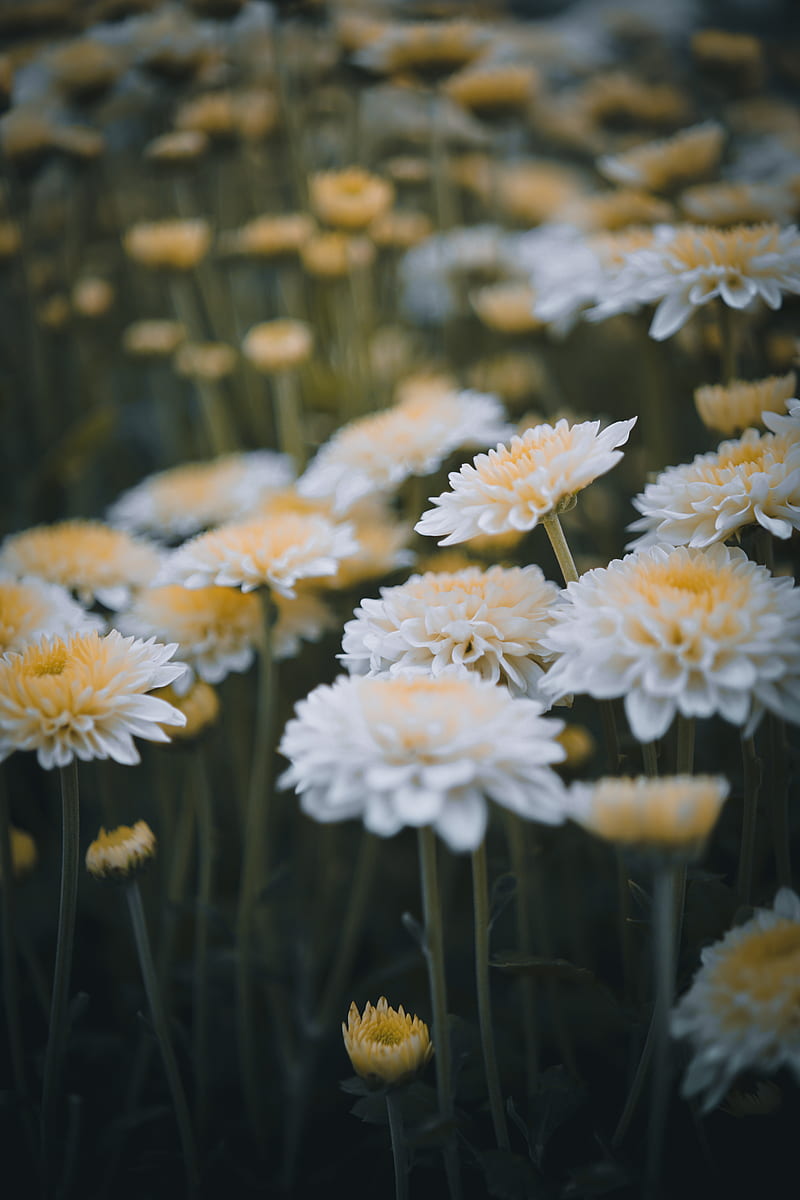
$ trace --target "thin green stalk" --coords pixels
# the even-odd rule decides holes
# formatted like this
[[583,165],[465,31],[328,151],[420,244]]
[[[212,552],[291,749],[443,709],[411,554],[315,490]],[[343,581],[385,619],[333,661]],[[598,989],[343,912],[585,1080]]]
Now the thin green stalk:
[[644,771],[647,776],[651,778],[657,778],[659,773],[657,746],[655,742],[646,742],[641,744],[642,755]]
[[[530,915],[532,907],[530,880],[527,849],[530,841],[529,831],[530,826],[516,814],[506,811],[506,831],[512,871],[516,881],[516,916],[518,947],[523,957],[531,957],[533,953],[533,941]],[[539,1071],[539,1034],[537,1020],[537,987],[533,974],[521,973],[519,980],[519,987],[522,1012],[524,1053],[527,1095],[529,1099],[534,1095]]]
[[768,801],[778,886],[792,887],[792,873],[790,849],[790,834],[788,810],[788,771],[786,733],[785,723],[773,713],[766,715],[770,749],[769,758],[771,777],[768,793]]
[[[454,1125],[454,1105],[452,1093],[451,1062],[448,1027],[443,928],[438,879],[436,837],[431,827],[423,827],[418,832],[421,887],[425,929],[425,952],[433,1016],[433,1038],[436,1059],[437,1091],[440,1116],[449,1125]],[[460,1173],[456,1143],[451,1131],[444,1148],[445,1166],[451,1200],[459,1200],[461,1193]]]
[[556,510],[552,511],[542,518],[542,523],[549,539],[563,576],[565,584],[579,580],[579,575]]
[[760,784],[760,765],[753,737],[742,737],[743,793],[743,812],[739,864],[737,880],[737,893],[740,904],[749,905],[751,901],[755,844]]
[[391,1140],[394,1170],[395,1192],[395,1200],[408,1200],[408,1160],[402,1114],[398,1103],[397,1092],[389,1088],[386,1093],[386,1102]]
[[472,865],[476,986],[481,1041],[490,1107],[496,1140],[500,1150],[510,1150],[510,1145],[497,1060],[491,1012],[491,998],[489,972],[490,931],[489,924],[490,917],[486,849],[484,840],[472,855]]
[[279,370],[272,373],[271,380],[274,391],[275,407],[275,421],[281,451],[292,457],[299,473],[304,469],[307,457],[298,376],[296,370]]
[[237,440],[231,429],[225,396],[216,382],[206,379],[197,378],[193,380],[199,398],[201,411],[206,431],[207,442],[211,456],[222,456],[235,451],[238,447]]
[[718,312],[720,343],[720,366],[723,385],[728,386],[735,380],[737,373],[737,354],[735,320],[734,311],[720,298],[718,304]]
[[675,925],[677,872],[670,863],[660,863],[656,870],[654,884],[653,923],[655,998],[653,1018],[653,1067],[644,1182],[644,1200],[653,1200],[658,1194],[668,1111],[671,1075],[669,1053],[669,1014],[674,994],[676,962]]
[[42,1159],[45,1188],[49,1188],[55,1130],[56,1112],[68,1027],[68,1009],[78,895],[80,819],[77,761],[73,761],[60,769],[62,821],[61,877],[56,952],[49,1028],[44,1067],[41,1118]]
[[630,1001],[633,991],[634,959],[630,913],[630,880],[628,868],[621,851],[616,849],[616,865],[618,904],[617,908],[618,918],[618,931],[623,983],[623,996],[626,1003]]
[[175,1111],[187,1179],[189,1195],[196,1196],[199,1180],[198,1163],[188,1106],[171,1040],[167,1015],[164,1007],[152,953],[138,881],[134,878],[124,887],[131,920],[137,952],[154,1031],[158,1042]]
[[11,830],[8,798],[5,780],[0,780],[0,888],[2,892],[2,935],[3,999],[14,1085],[26,1135],[29,1139],[31,1151],[35,1151],[35,1135],[31,1123],[30,1100],[23,1048],[18,965],[15,932],[15,885],[10,834]]
[[692,775],[694,766],[694,754],[696,723],[694,718],[688,718],[679,713],[676,720],[676,775]]
[[195,1075],[195,1111],[197,1128],[202,1134],[206,1127],[209,1113],[209,1062],[208,1058],[210,1025],[209,1012],[209,916],[212,895],[214,854],[214,819],[212,798],[206,762],[200,746],[194,749],[193,762],[194,787],[197,807],[198,863],[195,927],[195,946],[193,988],[194,993],[193,1052]]
[[275,668],[272,652],[272,630],[274,619],[274,606],[268,588],[261,591],[264,621],[264,636],[258,668],[258,690],[251,770],[244,830],[242,873],[236,924],[238,1029],[241,1075],[248,1117],[256,1140],[261,1143],[264,1133],[264,1118],[256,1035],[257,1013],[255,989],[254,936],[255,914],[259,889],[263,885],[267,860],[266,842],[271,792],[271,767],[274,748],[274,730],[276,701]]

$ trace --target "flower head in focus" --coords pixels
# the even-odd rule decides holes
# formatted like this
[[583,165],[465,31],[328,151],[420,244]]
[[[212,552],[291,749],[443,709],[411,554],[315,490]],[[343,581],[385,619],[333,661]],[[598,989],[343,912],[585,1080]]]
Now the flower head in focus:
[[291,459],[270,449],[221,456],[211,460],[186,463],[149,476],[120,496],[108,510],[108,519],[114,525],[131,532],[147,534],[169,540],[191,536],[210,526],[221,524],[255,509],[264,496],[291,483],[294,474]]
[[282,787],[295,786],[304,812],[321,823],[362,817],[367,829],[383,837],[392,836],[405,826],[431,826],[455,852],[479,847],[488,819],[487,798],[527,818],[555,825],[563,822],[563,785],[549,764],[564,760],[564,752],[556,740],[563,723],[542,717],[542,706],[529,699],[513,699],[509,692],[470,675],[464,677],[399,675],[376,677],[340,677],[331,685],[320,685],[296,706],[296,714],[286,725],[279,750],[291,763],[281,780]]
[[101,827],[97,839],[90,844],[85,857],[86,868],[93,877],[102,881],[125,882],[138,875],[154,857],[156,852],[156,839],[150,826],[143,820],[138,820],[133,827],[122,825],[108,832]]
[[157,584],[177,583],[192,589],[214,585],[240,588],[244,593],[267,586],[288,596],[294,595],[294,586],[299,580],[334,575],[340,560],[356,552],[358,548],[350,525],[334,523],[322,515],[286,513],[272,517],[253,518],[224,526],[191,539],[167,557]]
[[476,456],[471,463],[448,475],[452,490],[432,499],[436,507],[425,512],[415,528],[422,534],[433,536],[443,534],[440,545],[456,544],[479,534],[497,534],[512,530],[529,530],[601,475],[611,469],[624,455],[618,447],[626,442],[636,418],[611,424],[601,431],[599,420],[571,425],[563,418],[555,426],[541,424],[513,437],[509,444]]
[[0,657],[0,762],[16,750],[36,750],[39,764],[46,769],[65,766],[74,760],[109,759],[128,765],[140,762],[133,736],[161,742],[170,741],[162,726],[185,724],[185,717],[168,703],[146,693],[173,682],[186,670],[182,664],[169,662],[178,647],[124,637],[114,629],[102,637],[96,632],[59,637],[44,637],[20,653],[11,652]]
[[782,376],[774,376],[754,381],[733,380],[727,385],[703,385],[694,391],[695,406],[700,417],[706,427],[724,436],[730,436],[742,433],[745,429],[763,426],[763,413],[783,414],[788,402],[796,396],[797,374],[792,371]]
[[656,777],[604,778],[590,784],[574,783],[570,790],[570,818],[596,835],[621,847],[656,856],[674,856],[685,862],[699,857],[715,824],[729,790],[728,781],[721,777],[687,776]]
[[73,632],[86,632],[92,629],[101,630],[104,623],[101,617],[88,613],[62,586],[34,577],[18,579],[0,576],[0,655],[8,651],[19,651],[44,634],[66,635]]
[[566,587],[563,602],[542,642],[558,656],[539,685],[544,694],[554,698],[574,692],[601,698],[623,697],[630,730],[639,741],[648,742],[663,736],[677,712],[687,717],[709,717],[716,712],[731,723],[752,731],[766,708],[796,723],[800,719],[800,591],[789,578],[776,578],[741,552],[718,543],[705,550],[652,546],[590,571]]
[[628,527],[641,535],[630,544],[631,549],[652,544],[682,545],[704,547],[730,538],[745,526],[757,524],[776,536],[787,540],[800,525],[800,432],[778,434],[747,429],[739,439],[723,442],[716,451],[696,456],[692,463],[666,469],[633,500],[634,507],[643,515]]
[[781,888],[771,909],[759,909],[751,920],[728,931],[721,940],[701,951],[701,965],[689,989],[681,998],[671,1015],[671,1035],[689,1042],[693,1055],[681,1087],[685,1097],[699,1097],[703,1113],[712,1110],[724,1097],[738,1075],[749,1070],[769,1075],[786,1066],[800,1081],[800,1031],[796,1017],[800,1006],[800,898],[788,888]]
[[155,576],[160,564],[160,553],[155,547],[124,532],[97,521],[76,519],[32,528],[7,537],[0,547],[0,570],[19,577],[35,576],[68,589],[87,605],[96,600],[109,609],[119,609],[129,603],[133,592],[148,585]]
[[355,618],[345,625],[341,659],[352,674],[380,674],[407,671],[435,676],[452,667],[460,674],[474,673],[492,684],[502,683],[514,695],[535,695],[544,664],[551,657],[541,644],[540,637],[548,627],[559,588],[546,580],[538,565],[523,568],[467,567],[459,571],[415,575],[399,586],[380,589],[380,600],[365,598],[355,612]]
[[508,431],[501,404],[494,396],[442,386],[417,395],[413,394],[383,411],[351,422],[338,431],[319,451],[298,482],[298,490],[307,497],[331,499],[335,512],[344,513],[357,501],[376,492],[390,491],[411,475],[426,475],[436,470],[450,453],[459,447],[491,444]]
[[362,1078],[377,1085],[400,1085],[413,1079],[432,1058],[433,1049],[427,1025],[416,1016],[407,1015],[401,1005],[397,1010],[389,1006],[386,997],[381,997],[375,1007],[368,1001],[360,1014],[355,1002],[350,1005],[347,1024],[341,1024],[345,1047],[354,1070]]

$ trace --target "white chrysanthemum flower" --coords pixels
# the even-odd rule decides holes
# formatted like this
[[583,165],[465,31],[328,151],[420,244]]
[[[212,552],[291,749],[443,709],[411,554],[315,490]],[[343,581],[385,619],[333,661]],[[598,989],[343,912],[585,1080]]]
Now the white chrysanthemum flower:
[[479,534],[498,534],[513,530],[531,530],[544,517],[614,466],[624,455],[618,447],[626,442],[636,418],[613,423],[600,432],[600,421],[584,422],[570,426],[566,419],[559,420],[555,426],[540,424],[511,439],[510,443],[476,456],[472,465],[464,464],[459,471],[450,473],[449,480],[452,490],[432,499],[437,508],[426,511],[415,527],[418,532],[430,536],[445,535],[438,544],[449,545],[464,541]]
[[716,822],[729,790],[728,781],[722,777],[684,775],[678,776],[623,778],[606,777],[590,784],[574,783],[569,791],[569,817],[596,835],[625,848],[660,857],[674,856],[684,861],[699,857]]
[[642,534],[629,545],[631,549],[653,544],[682,545],[703,547],[728,539],[745,526],[757,524],[776,536],[787,540],[800,525],[800,437],[797,433],[763,434],[749,428],[739,439],[723,442],[716,451],[695,456],[693,463],[665,469],[632,502],[642,516],[628,526],[630,530]]
[[177,656],[188,668],[184,676],[172,685],[181,696],[190,690],[196,676],[211,684],[220,683],[230,672],[244,672],[250,667],[263,638],[263,615],[258,597],[233,588],[213,586],[191,589],[178,585],[149,588],[141,593],[130,610],[120,616],[118,626],[122,632],[140,637],[155,637],[158,641],[178,643]]
[[170,740],[162,725],[184,725],[186,718],[172,705],[147,693],[172,682],[184,672],[184,665],[168,661],[178,647],[124,637],[114,629],[102,637],[97,633],[74,634],[64,639],[46,636],[20,653],[11,652],[0,657],[0,762],[16,750],[36,750],[39,763],[45,769],[64,766],[74,760],[109,759],[128,765],[140,762],[133,736],[162,743]]
[[416,574],[400,586],[380,589],[380,600],[365,598],[355,612],[355,619],[345,624],[341,658],[352,674],[379,674],[406,671],[436,676],[452,666],[461,674],[473,673],[493,684],[502,683],[515,695],[535,695],[544,665],[552,656],[544,650],[540,638],[551,622],[553,605],[560,590],[546,579],[538,566],[503,568],[494,565],[485,571],[475,566],[453,572]]
[[411,475],[428,475],[436,470],[452,451],[464,447],[491,445],[510,431],[500,402],[496,397],[471,391],[458,391],[442,387],[412,394],[386,410],[354,421],[342,428],[319,451],[297,484],[300,493],[310,498],[331,500],[335,512],[344,513],[363,497],[394,489]]
[[149,476],[120,496],[107,512],[110,523],[131,532],[148,534],[170,540],[189,537],[205,529],[245,515],[254,509],[272,490],[289,486],[294,476],[293,464],[288,456],[267,450],[230,454],[204,462],[187,463]]
[[672,1036],[688,1040],[694,1053],[681,1087],[685,1097],[700,1097],[702,1112],[707,1112],[719,1104],[739,1074],[748,1071],[770,1074],[787,1067],[800,1081],[800,1027],[797,1016],[800,1006],[800,898],[788,888],[781,888],[771,909],[759,909],[751,920],[727,932],[721,940],[701,951],[701,966],[687,992],[681,998],[671,1015]]
[[632,251],[598,305],[587,314],[589,320],[600,320],[630,308],[635,303],[658,303],[649,331],[655,340],[666,340],[685,324],[697,307],[704,306],[718,297],[726,306],[742,310],[760,299],[771,309],[780,309],[783,293],[800,293],[800,235],[796,226],[781,228],[774,224],[720,228],[690,226],[677,228],[671,238],[656,241],[651,247]]
[[296,716],[287,723],[279,750],[292,763],[280,780],[283,787],[295,786],[304,812],[323,823],[362,816],[368,830],[382,836],[392,836],[405,826],[432,826],[454,851],[474,850],[482,842],[488,817],[487,798],[529,819],[552,824],[563,822],[564,787],[549,764],[564,760],[564,750],[555,739],[564,723],[541,717],[542,706],[533,700],[512,698],[508,692],[475,677],[397,675],[378,677],[340,677],[331,685],[321,685],[296,707]]
[[10,651],[21,651],[28,644],[46,634],[64,636],[73,632],[84,632],[103,629],[104,623],[101,617],[89,613],[75,601],[67,590],[59,585],[34,577],[20,579],[0,576],[0,654]]
[[743,551],[717,544],[705,550],[654,546],[585,573],[578,581],[567,584],[564,603],[542,642],[559,655],[540,684],[542,692],[554,699],[574,691],[603,699],[622,696],[631,730],[644,743],[663,736],[676,714],[705,718],[718,712],[725,720],[752,731],[766,708],[791,721],[800,722],[800,592],[788,578],[773,578],[766,569],[748,560]]
[[341,559],[357,552],[358,546],[349,525],[335,524],[321,515],[286,513],[227,525],[190,540],[168,556],[157,584],[178,583],[188,588],[203,588],[211,585],[238,587],[246,593],[265,586],[290,597],[298,580],[334,575]]
[[49,525],[41,525],[7,537],[0,548],[0,570],[19,577],[35,576],[60,585],[75,593],[81,602],[88,605],[96,600],[109,609],[120,609],[129,604],[134,591],[151,583],[160,565],[160,553],[154,546],[97,521],[76,519]]

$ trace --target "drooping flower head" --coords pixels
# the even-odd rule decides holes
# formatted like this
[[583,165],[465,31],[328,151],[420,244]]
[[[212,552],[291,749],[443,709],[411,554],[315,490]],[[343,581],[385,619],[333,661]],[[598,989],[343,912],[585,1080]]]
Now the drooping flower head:
[[675,1038],[689,1040],[693,1055],[682,1086],[684,1096],[700,1098],[702,1112],[711,1111],[723,1098],[739,1074],[748,1071],[770,1074],[786,1066],[800,1081],[800,1029],[797,1018],[800,1007],[800,898],[786,887],[778,892],[772,909],[759,909],[751,920],[727,932],[721,940],[701,951],[701,968],[671,1014],[671,1032]]
[[17,580],[12,577],[0,577],[0,654],[10,651],[19,651],[44,634],[66,635],[73,632],[85,632],[91,629],[101,630],[104,624],[102,617],[88,613],[62,586],[34,577]]
[[120,496],[107,512],[110,523],[132,532],[149,534],[169,540],[191,536],[206,528],[226,522],[255,508],[263,498],[273,490],[289,486],[295,474],[289,457],[269,450],[225,455],[206,461],[187,463],[149,476]]
[[133,737],[160,742],[170,741],[163,725],[184,725],[185,716],[168,703],[146,693],[175,681],[186,670],[182,664],[169,662],[178,647],[123,637],[116,629],[101,637],[98,633],[74,634],[66,638],[44,637],[20,653],[11,652],[0,657],[0,762],[16,750],[36,750],[39,763],[45,769],[64,766],[74,760],[111,759],[128,765],[140,762]]
[[432,499],[437,508],[426,511],[415,527],[420,533],[432,536],[444,535],[438,544],[449,545],[464,541],[479,534],[498,534],[513,530],[531,530],[542,519],[614,466],[623,456],[618,447],[626,441],[637,418],[611,424],[601,431],[599,420],[571,425],[564,418],[553,425],[541,424],[513,437],[509,444],[479,455],[448,477],[452,490]]
[[345,512],[362,497],[394,489],[411,475],[427,475],[436,470],[452,451],[465,446],[489,445],[508,432],[501,404],[495,397],[469,391],[459,391],[444,386],[402,400],[384,411],[354,421],[342,428],[323,446],[298,482],[300,492],[309,497],[330,499],[336,512]]
[[34,576],[58,584],[75,593],[81,602],[88,605],[96,600],[110,609],[119,609],[128,604],[134,591],[149,585],[160,566],[160,552],[148,543],[97,521],[76,519],[32,528],[7,537],[0,548],[0,570],[19,576]]
[[386,997],[381,997],[376,1006],[367,1001],[362,1014],[354,1002],[350,1005],[347,1024],[341,1023],[345,1047],[353,1068],[359,1076],[376,1085],[398,1085],[409,1081],[417,1075],[431,1059],[434,1049],[431,1042],[427,1025],[415,1015],[407,1014],[402,1005],[396,1010],[389,1006]]
[[641,535],[629,545],[634,548],[653,544],[682,545],[704,547],[728,539],[745,526],[756,524],[785,540],[800,526],[800,432],[779,434],[747,429],[740,439],[723,442],[716,451],[696,456],[690,464],[668,468],[657,476],[632,503],[642,515],[628,527]]
[[705,550],[653,546],[589,571],[567,586],[563,605],[542,642],[558,655],[539,686],[551,698],[574,692],[601,698],[623,697],[630,727],[637,739],[646,743],[664,735],[675,715],[707,717],[718,712],[725,720],[752,731],[766,708],[795,723],[800,719],[800,590],[787,578],[773,578],[766,569],[748,560],[743,551],[717,544]]
[[599,170],[615,183],[639,187],[658,192],[703,178],[716,168],[721,156],[725,138],[724,128],[715,121],[709,121],[683,130],[670,137],[642,144],[616,155],[602,156],[598,162]]
[[529,699],[513,699],[509,693],[471,675],[463,678],[445,675],[431,676],[340,677],[331,685],[319,685],[296,709],[284,732],[279,751],[291,761],[280,784],[295,787],[304,812],[320,822],[362,817],[369,831],[388,838],[405,826],[432,826],[454,851],[474,850],[483,838],[488,817],[487,798],[530,819],[557,825],[563,821],[563,785],[549,764],[564,760],[564,752],[555,739],[563,724],[541,716],[543,706]]
[[621,847],[656,856],[675,856],[684,861],[699,857],[716,822],[729,789],[728,781],[721,777],[687,776],[668,777],[604,778],[592,784],[574,783],[570,790],[570,818],[596,835]]
[[172,553],[165,562],[158,583],[178,583],[188,588],[203,588],[213,585],[242,588],[243,593],[267,586],[290,597],[298,580],[335,575],[339,561],[358,550],[350,525],[334,523],[322,515],[286,513],[233,523],[192,539]]
[[341,657],[351,674],[379,674],[406,671],[437,675],[447,668],[455,668],[459,674],[474,673],[491,683],[502,683],[515,695],[534,695],[545,663],[551,657],[539,640],[550,624],[552,608],[560,590],[546,579],[538,566],[504,568],[494,566],[485,571],[475,566],[456,571],[415,575],[400,586],[380,589],[380,600],[365,598],[355,612],[355,619],[345,625]]

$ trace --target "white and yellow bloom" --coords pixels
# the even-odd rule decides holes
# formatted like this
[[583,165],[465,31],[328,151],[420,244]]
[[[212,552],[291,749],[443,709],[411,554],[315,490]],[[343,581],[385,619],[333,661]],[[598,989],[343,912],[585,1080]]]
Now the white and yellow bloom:
[[361,1078],[378,1085],[398,1085],[412,1080],[431,1059],[434,1049],[431,1042],[427,1025],[415,1015],[407,1014],[402,1005],[396,1010],[389,1006],[386,997],[381,997],[376,1006],[367,1001],[362,1014],[354,1002],[350,1005],[347,1024],[342,1024],[344,1044],[354,1070]]
[[599,420],[571,425],[563,418],[555,426],[540,424],[512,437],[509,444],[476,456],[472,463],[449,475],[451,490],[431,499],[436,507],[425,512],[415,528],[420,533],[431,536],[445,535],[438,544],[447,545],[465,541],[479,534],[497,534],[515,530],[530,530],[549,514],[615,465],[624,455],[618,447],[626,442],[636,418],[611,424],[601,431]]
[[771,909],[759,909],[751,920],[727,932],[721,940],[701,951],[701,968],[671,1014],[672,1036],[689,1041],[693,1055],[682,1084],[683,1095],[700,1099],[702,1111],[707,1112],[721,1102],[739,1074],[749,1071],[770,1074],[787,1067],[800,1081],[800,1026],[796,1017],[800,1008],[800,898],[788,888],[781,888]]
[[304,812],[322,823],[362,817],[367,829],[383,837],[393,836],[405,826],[431,826],[455,852],[478,848],[486,830],[489,799],[531,820],[552,824],[563,822],[564,786],[549,764],[564,760],[565,752],[555,739],[564,723],[541,717],[543,706],[529,699],[513,699],[508,691],[473,676],[397,676],[339,678],[331,685],[320,685],[296,706],[296,715],[287,723],[279,750],[291,763],[281,780],[282,787],[295,786]]
[[800,591],[789,578],[776,578],[738,551],[717,543],[705,550],[653,546],[585,573],[578,581],[569,583],[551,629],[543,637],[544,646],[558,655],[539,686],[552,699],[571,693],[584,693],[602,699],[622,697],[633,736],[645,743],[663,736],[677,712],[687,717],[708,717],[714,714],[752,731],[766,708],[793,722],[800,722]]
[[541,636],[548,627],[559,588],[546,580],[539,566],[482,569],[474,566],[457,571],[414,575],[400,586],[380,589],[380,599],[363,599],[354,619],[345,625],[341,658],[352,674],[395,674],[401,671],[437,675],[447,668],[454,668],[461,674],[473,673],[493,684],[502,683],[515,695],[535,695],[544,664],[552,656],[541,646]]
[[68,635],[73,632],[86,632],[92,629],[101,630],[105,624],[101,617],[88,613],[62,586],[34,577],[20,579],[0,576],[0,654],[10,651],[19,651],[44,634]]

